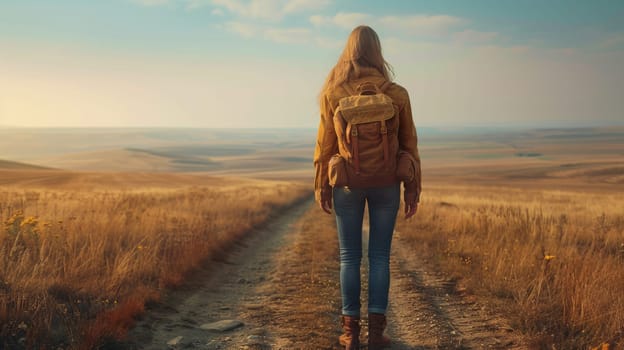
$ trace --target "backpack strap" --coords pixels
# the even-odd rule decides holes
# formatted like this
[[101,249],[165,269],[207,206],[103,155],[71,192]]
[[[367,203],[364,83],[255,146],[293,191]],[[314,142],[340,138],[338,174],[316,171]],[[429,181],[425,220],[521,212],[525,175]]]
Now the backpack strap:
[[387,80],[381,85],[380,85],[379,89],[380,89],[382,93],[386,93],[385,92],[388,88],[394,84],[394,83],[388,80]]
[[[385,91],[391,86],[395,84],[387,79],[385,82],[381,84],[378,88],[380,92],[385,93]],[[345,83],[342,84],[343,89],[350,95],[352,96],[354,95],[358,95],[357,91],[354,90],[349,84],[345,82]],[[364,86],[364,85],[368,84],[375,85],[371,83],[366,82],[368,83],[361,84],[360,87]]]
[[342,86],[349,95],[354,96],[352,95],[357,95],[356,91],[346,82],[342,84]]
[[345,140],[347,144],[351,144],[351,134],[352,124],[348,122],[344,128],[345,132]]
[[357,89],[356,89],[359,95],[373,95],[381,92],[381,91],[377,85],[369,81],[367,81],[358,85]]
[[[388,137],[387,133],[388,133],[386,122],[385,120],[381,120],[380,132],[382,135],[382,141],[384,156],[384,163],[387,169],[389,166],[389,146]],[[382,93],[385,93],[388,88],[395,84],[387,79],[383,84],[381,84],[379,88]]]
[[360,173],[359,151],[359,143],[358,138],[359,140],[358,131],[358,125],[352,125],[349,123],[351,126],[351,139],[353,154],[353,163],[355,170],[356,174]]
[[385,120],[381,120],[380,131],[380,132],[382,136],[382,144],[383,148],[384,164],[386,168],[389,168],[389,149],[388,132],[386,122]]
[[347,128],[345,119],[341,116],[340,110],[338,110],[334,115],[333,119],[335,132],[338,140],[343,139],[346,143],[350,143],[349,136],[349,135],[345,132]]

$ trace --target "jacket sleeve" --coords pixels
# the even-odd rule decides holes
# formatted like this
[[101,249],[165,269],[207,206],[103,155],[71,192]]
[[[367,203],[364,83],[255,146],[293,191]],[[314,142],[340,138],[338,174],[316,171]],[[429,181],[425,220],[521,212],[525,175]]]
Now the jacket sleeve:
[[417,143],[417,135],[412,115],[411,105],[407,91],[404,90],[405,94],[405,103],[400,107],[399,120],[399,148],[406,151],[412,155],[416,162],[416,175],[414,180],[408,183],[404,183],[404,199],[406,203],[415,203],[419,202],[421,190],[421,163]]
[[333,109],[329,102],[327,96],[324,96],[321,102],[320,111],[320,123],[318,131],[317,140],[314,155],[315,177],[315,199],[318,201],[331,199],[332,191],[328,178],[328,164],[331,157],[338,152],[337,139],[333,123]]

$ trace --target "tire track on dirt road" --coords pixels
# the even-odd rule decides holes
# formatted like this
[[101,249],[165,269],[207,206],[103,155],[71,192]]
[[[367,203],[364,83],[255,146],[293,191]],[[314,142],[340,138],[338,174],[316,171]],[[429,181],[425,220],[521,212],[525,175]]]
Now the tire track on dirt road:
[[395,230],[391,258],[391,274],[390,303],[388,313],[389,325],[388,334],[397,341],[391,349],[526,349],[519,334],[514,333],[507,320],[490,310],[486,306],[462,296],[455,288],[455,283],[429,263],[415,254],[416,249],[409,249],[413,244],[402,239],[400,232]]
[[[165,300],[146,312],[145,316],[129,333],[129,341],[116,348],[136,349],[272,349],[266,325],[254,322],[253,314],[261,313],[268,303],[279,302],[281,293],[269,287],[274,283],[270,280],[277,258],[288,246],[288,235],[293,229],[293,225],[311,205],[312,201],[307,200],[283,211],[265,226],[250,234],[221,262],[214,261],[193,276],[183,288],[170,293]],[[201,325],[221,320],[237,320],[243,322],[242,326],[224,332],[204,330]]]

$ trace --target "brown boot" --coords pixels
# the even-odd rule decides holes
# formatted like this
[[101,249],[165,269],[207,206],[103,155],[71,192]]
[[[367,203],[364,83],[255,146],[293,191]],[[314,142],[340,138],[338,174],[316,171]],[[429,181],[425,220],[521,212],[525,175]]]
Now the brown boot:
[[391,341],[388,337],[383,334],[385,328],[387,324],[386,321],[386,316],[383,314],[369,313],[368,326],[369,330],[368,339],[369,350],[382,349],[391,345]]
[[360,342],[359,343],[360,325],[360,316],[352,316],[342,315],[341,320],[342,320],[343,334],[339,336],[339,341],[342,346],[345,346],[345,350],[359,350]]

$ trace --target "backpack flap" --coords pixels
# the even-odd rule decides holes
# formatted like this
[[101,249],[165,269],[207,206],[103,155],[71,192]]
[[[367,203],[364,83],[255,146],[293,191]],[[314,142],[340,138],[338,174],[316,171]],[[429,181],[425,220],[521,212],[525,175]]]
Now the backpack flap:
[[358,95],[346,97],[340,99],[338,109],[347,123],[352,124],[359,124],[385,120],[387,120],[393,117],[395,113],[391,97],[384,94],[376,94],[374,95]]

